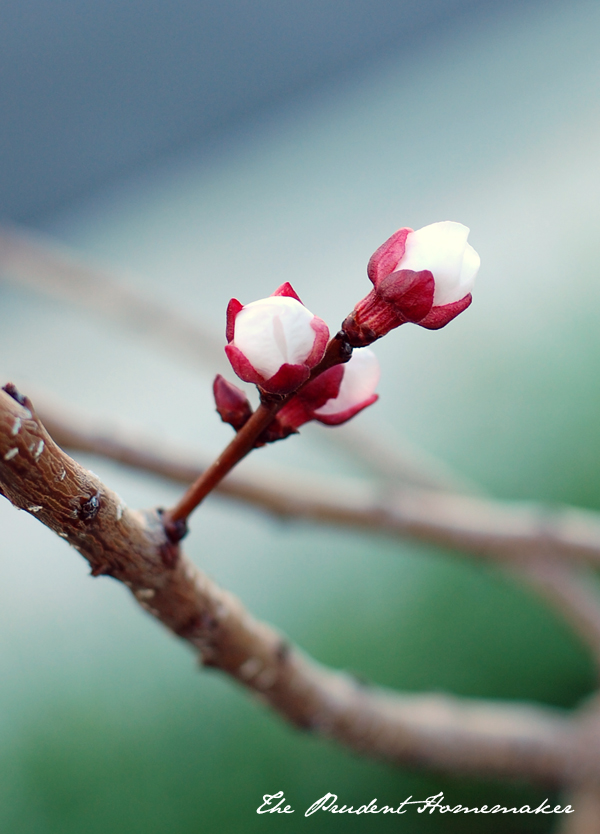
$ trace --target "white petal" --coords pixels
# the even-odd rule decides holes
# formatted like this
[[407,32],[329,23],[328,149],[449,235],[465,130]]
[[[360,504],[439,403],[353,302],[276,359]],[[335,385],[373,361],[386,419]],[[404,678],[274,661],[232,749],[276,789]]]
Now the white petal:
[[328,402],[314,413],[319,416],[326,416],[341,413],[362,403],[373,395],[380,378],[380,369],[378,360],[374,353],[368,348],[354,349],[351,359],[344,367],[344,373],[338,396],[327,401]]
[[466,244],[461,271],[460,282],[461,294],[459,298],[463,297],[471,291],[480,266],[481,261],[480,257],[470,244]]
[[253,302],[243,307],[236,317],[233,343],[246,357],[257,371],[267,379],[273,376],[284,363],[295,364],[302,364],[309,355],[313,347],[316,335],[311,323],[314,317],[310,311],[294,298],[279,296],[274,296]]
[[442,221],[424,227],[409,234],[407,238],[405,254],[395,269],[427,270],[431,271],[435,281],[434,306],[448,304],[465,296],[468,291],[460,293],[461,273],[469,231],[468,227],[453,221]]

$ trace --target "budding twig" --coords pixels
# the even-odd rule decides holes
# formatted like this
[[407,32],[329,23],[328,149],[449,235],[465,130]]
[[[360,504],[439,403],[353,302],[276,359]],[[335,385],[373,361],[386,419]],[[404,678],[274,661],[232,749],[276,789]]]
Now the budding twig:
[[[240,461],[253,449],[258,438],[273,420],[282,404],[274,401],[267,404],[262,402],[246,423],[238,432],[220,456],[206,469],[188,489],[175,506],[164,514],[164,524],[168,534],[175,540],[180,539],[185,530],[184,526],[190,514],[230,471]],[[180,533],[177,529],[178,524]]]
[[352,350],[345,340],[344,334],[340,331],[328,344],[321,362],[314,368],[303,386],[290,394],[276,398],[271,395],[263,395],[261,404],[220,455],[197,479],[188,489],[176,505],[164,513],[163,520],[167,533],[173,541],[178,541],[185,535],[188,517],[233,468],[238,463],[253,449],[258,439],[275,418],[277,414],[303,387],[322,373],[335,365],[347,362],[351,356]]

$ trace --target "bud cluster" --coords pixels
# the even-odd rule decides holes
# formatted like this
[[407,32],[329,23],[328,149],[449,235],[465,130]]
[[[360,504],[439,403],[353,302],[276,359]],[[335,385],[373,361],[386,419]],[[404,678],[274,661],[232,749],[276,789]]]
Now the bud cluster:
[[[329,330],[325,322],[307,309],[289,283],[282,284],[270,297],[243,305],[235,299],[230,300],[227,311],[227,355],[236,374],[244,381],[257,385],[262,398],[275,398],[281,401],[278,414],[259,438],[258,445],[286,437],[308,421],[317,421],[327,425],[339,425],[379,399],[375,391],[380,376],[378,360],[367,346],[402,324],[412,322],[428,329],[440,329],[470,305],[472,288],[480,263],[479,256],[467,242],[469,229],[459,223],[444,220],[415,231],[404,227],[392,235],[371,257],[366,271],[374,287],[344,321],[336,339],[342,340],[345,348],[332,362],[324,358],[329,344]],[[215,380],[214,393],[218,414],[238,432],[254,413],[245,393],[219,375]]]

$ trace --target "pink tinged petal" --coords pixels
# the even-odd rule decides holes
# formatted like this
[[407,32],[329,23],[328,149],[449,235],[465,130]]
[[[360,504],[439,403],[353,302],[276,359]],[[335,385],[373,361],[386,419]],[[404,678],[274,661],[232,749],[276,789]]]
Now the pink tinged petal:
[[323,406],[315,411],[314,418],[319,421],[331,425],[336,425],[344,422],[378,399],[375,390],[380,378],[380,368],[377,358],[373,352],[367,348],[355,350],[349,362],[343,366],[344,372],[338,395]]
[[376,288],[381,280],[396,269],[405,252],[405,245],[408,235],[413,231],[408,228],[402,228],[396,232],[383,244],[379,247],[369,260],[367,271],[368,276]]
[[433,330],[442,328],[458,315],[470,306],[472,299],[471,293],[463,298],[453,303],[441,306],[434,306],[426,317],[417,323],[420,326]]
[[273,292],[271,297],[280,296],[285,297],[289,297],[293,298],[302,304],[301,300],[289,282],[285,282]]
[[298,301],[292,297],[273,296],[244,306],[235,319],[234,342],[255,368],[263,377],[268,379],[275,375],[283,364],[295,365],[304,363],[314,350],[316,334],[312,326],[313,314]]
[[475,280],[479,270],[481,261],[480,257],[470,244],[466,245],[463,260],[460,278],[460,287],[461,297],[472,291]]
[[243,309],[243,305],[236,299],[231,299],[228,305],[227,310],[226,337],[229,344],[234,338],[235,321],[238,313]]
[[359,404],[349,408],[345,411],[336,414],[319,416],[315,415],[314,419],[323,424],[333,426],[343,424],[367,407],[375,403],[379,398],[379,394],[373,394],[373,395]]
[[313,316],[311,326],[315,334],[314,342],[312,350],[306,358],[305,363],[311,370],[320,362],[324,355],[329,339],[329,329],[326,323],[320,317]]
[[458,300],[468,293],[461,290],[461,275],[469,231],[468,227],[453,221],[444,221],[423,227],[407,236],[405,253],[397,268],[410,269],[417,271],[426,269],[432,272],[435,280],[434,306],[441,306]]

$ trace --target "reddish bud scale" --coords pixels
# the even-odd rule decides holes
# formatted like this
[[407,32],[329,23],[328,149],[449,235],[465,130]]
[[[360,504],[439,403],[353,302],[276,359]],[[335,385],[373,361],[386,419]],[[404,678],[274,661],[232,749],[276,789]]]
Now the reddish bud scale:
[[346,364],[334,366],[324,372],[296,394],[279,412],[278,418],[281,425],[296,429],[308,421],[313,420],[332,426],[342,424],[376,401],[378,397],[374,392],[380,376],[379,365],[375,356],[370,350],[356,350]]
[[344,365],[337,365],[325,371],[317,377],[296,394],[279,412],[278,419],[282,425],[297,428],[309,421],[315,419],[315,411],[324,406],[326,402],[337,397],[344,373]]
[[244,392],[236,386],[229,382],[222,376],[219,373],[215,378],[213,385],[213,392],[217,411],[224,422],[230,424],[237,432],[243,427],[252,414],[252,407]]

